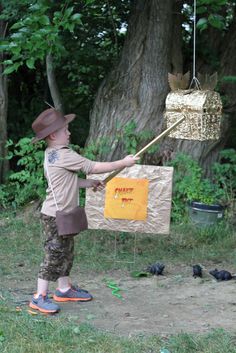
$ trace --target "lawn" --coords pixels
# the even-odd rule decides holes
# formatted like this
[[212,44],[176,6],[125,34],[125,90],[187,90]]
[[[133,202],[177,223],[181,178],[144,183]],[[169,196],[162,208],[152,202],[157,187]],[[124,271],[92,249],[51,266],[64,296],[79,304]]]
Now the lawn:
[[[0,274],[1,278],[0,301],[0,352],[12,353],[43,352],[83,353],[103,352],[116,353],[120,352],[133,353],[179,352],[184,353],[198,352],[211,353],[236,352],[236,331],[217,328],[201,334],[185,332],[170,334],[159,332],[152,334],[121,335],[95,328],[91,320],[81,320],[80,316],[62,314],[55,316],[30,315],[24,302],[17,305],[11,290],[20,279],[27,286],[32,289],[35,285],[38,269],[42,256],[40,230],[38,212],[24,209],[17,212],[2,212],[0,216]],[[133,234],[98,231],[87,231],[80,235],[76,241],[76,250],[75,267],[79,267],[83,273],[96,276],[109,274],[114,270],[118,269],[126,276],[134,270],[144,270],[147,266],[159,259],[173,267],[182,264],[204,263],[211,264],[220,263],[232,269],[236,269],[235,230],[225,223],[213,229],[207,230],[198,230],[188,224],[172,225],[170,236],[137,234],[135,265],[133,263],[134,238]],[[114,262],[114,241],[116,235],[117,257],[123,262]]]

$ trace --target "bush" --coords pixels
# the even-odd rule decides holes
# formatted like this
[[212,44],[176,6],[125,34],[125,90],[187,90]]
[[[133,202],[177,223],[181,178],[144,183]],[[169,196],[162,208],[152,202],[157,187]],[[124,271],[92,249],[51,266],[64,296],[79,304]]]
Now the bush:
[[43,153],[44,140],[36,144],[31,144],[31,138],[22,138],[15,146],[12,140],[8,141],[7,145],[9,152],[8,159],[17,158],[17,166],[19,170],[15,172],[11,171],[6,184],[0,186],[0,204],[4,207],[11,205],[14,207],[24,204],[32,200],[42,198],[44,197],[46,188],[46,181],[43,174],[43,167],[42,169],[44,152]]
[[[15,146],[12,140],[8,140],[7,147],[9,152],[8,159],[17,159],[17,170],[10,173],[6,184],[0,186],[0,204],[4,207],[11,205],[15,207],[23,205],[32,200],[37,199],[44,199],[47,183],[43,173],[43,159],[45,146],[45,142],[41,141],[36,144],[31,144],[31,138],[26,137],[19,140]],[[136,127],[136,123],[132,120],[122,127],[117,126],[115,137],[115,140],[122,139],[126,154],[131,154],[136,152],[137,147],[153,137],[153,133],[146,131],[137,134],[135,131]],[[70,145],[71,148],[77,151],[89,159],[94,160],[100,159],[103,154],[107,154],[111,149],[112,139],[108,137],[99,140],[98,144],[91,144],[82,150],[79,145]],[[80,203],[83,207],[85,203],[85,190],[80,188]],[[147,153],[152,153],[157,150],[158,146],[153,146]],[[84,178],[83,173],[79,172],[79,177]]]
[[[236,171],[236,153],[234,149],[222,150],[220,156],[220,161],[212,166],[212,170],[214,176],[212,180],[203,177],[203,171],[199,164],[188,155],[180,153],[168,164],[174,167],[172,220],[181,222],[186,214],[186,205],[188,201],[197,201],[209,204],[220,203],[228,208],[227,214],[232,218],[235,211]],[[0,186],[0,204],[4,207],[11,205],[15,207],[23,205],[31,200],[44,198],[47,185],[46,179],[43,174],[43,159],[45,146],[45,142],[41,141],[36,144],[31,144],[31,138],[23,138],[15,145],[10,139],[7,144],[9,152],[8,159],[16,158],[18,170],[10,173],[6,184]],[[123,129],[124,132],[123,141],[126,148],[126,153],[135,153],[135,148],[147,140],[148,133],[135,134],[135,124],[131,122]],[[100,141],[99,145],[90,145],[82,150],[82,154],[86,157],[92,160],[96,160],[100,154],[110,145],[109,139]],[[85,192],[82,188],[80,191],[80,204],[84,206],[85,200]],[[71,146],[75,151],[80,151],[80,147],[76,145]],[[79,173],[79,177],[84,177],[83,173]],[[116,135],[119,136],[119,130]]]
[[234,212],[235,204],[236,180],[236,152],[232,149],[220,151],[220,161],[213,164],[212,169],[214,176],[212,180],[208,178],[203,178],[203,171],[199,164],[188,155],[186,154],[180,153],[168,164],[174,167],[173,198],[173,209],[172,216],[173,220],[178,221],[182,220],[182,218],[186,213],[186,206],[187,202],[196,201],[208,204],[220,204],[228,207],[228,214],[230,215]]
[[214,181],[223,192],[224,196],[224,200],[222,200],[222,203],[227,206],[228,212],[228,216],[232,218],[235,216],[236,208],[236,151],[233,149],[225,149],[220,152],[220,161],[214,164],[212,169],[214,174]]

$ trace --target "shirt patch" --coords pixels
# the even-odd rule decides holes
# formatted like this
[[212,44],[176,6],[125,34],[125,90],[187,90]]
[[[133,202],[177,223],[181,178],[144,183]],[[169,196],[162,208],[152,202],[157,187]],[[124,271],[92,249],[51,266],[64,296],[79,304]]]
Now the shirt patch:
[[48,161],[50,164],[54,164],[55,162],[55,161],[59,160],[59,154],[57,150],[52,150],[52,151],[48,153]]

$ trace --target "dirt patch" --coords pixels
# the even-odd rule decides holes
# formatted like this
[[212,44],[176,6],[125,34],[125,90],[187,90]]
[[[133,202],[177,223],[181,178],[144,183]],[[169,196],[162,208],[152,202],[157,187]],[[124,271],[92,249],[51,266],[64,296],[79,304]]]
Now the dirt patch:
[[[97,328],[121,335],[129,336],[141,334],[157,334],[162,336],[184,332],[201,333],[209,331],[215,328],[223,328],[229,331],[235,330],[236,301],[236,281],[218,282],[206,274],[202,279],[198,278],[194,279],[190,270],[183,265],[182,270],[173,268],[164,276],[154,276],[146,278],[136,279],[130,277],[129,273],[125,273],[118,270],[96,276],[80,273],[80,286],[89,290],[94,295],[94,300],[88,303],[65,303],[61,305],[61,312],[57,315],[77,318],[81,322],[88,322]],[[25,304],[34,289],[32,283],[27,286],[22,282],[11,282],[11,288],[5,288],[11,291],[15,304]],[[112,289],[108,288],[104,278],[114,280],[121,289],[123,300],[119,299],[112,294]]]

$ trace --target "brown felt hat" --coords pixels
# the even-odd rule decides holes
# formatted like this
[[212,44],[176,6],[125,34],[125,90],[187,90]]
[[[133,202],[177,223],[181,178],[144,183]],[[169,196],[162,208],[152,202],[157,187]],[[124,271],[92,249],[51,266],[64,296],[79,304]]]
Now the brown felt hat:
[[64,115],[60,112],[53,108],[51,108],[42,112],[36,119],[32,124],[32,128],[36,135],[32,140],[31,142],[34,143],[45,138],[49,135],[53,133],[64,126],[69,123],[75,118],[75,114]]

